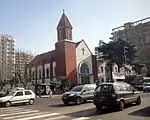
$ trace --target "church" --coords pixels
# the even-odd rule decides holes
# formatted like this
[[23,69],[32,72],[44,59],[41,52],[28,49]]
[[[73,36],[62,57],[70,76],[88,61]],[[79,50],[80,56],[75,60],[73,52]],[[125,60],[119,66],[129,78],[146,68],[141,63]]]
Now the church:
[[71,81],[72,85],[83,84],[93,83],[96,81],[97,77],[97,66],[96,57],[97,56],[93,55],[85,41],[83,39],[78,42],[74,42],[72,38],[73,38],[72,30],[73,28],[65,13],[63,11],[63,13],[57,27],[57,41],[55,44],[55,49],[51,51],[41,54],[38,55],[31,61],[27,70],[27,73],[31,79],[33,85],[34,84],[42,84],[44,83],[49,84],[51,80],[53,80],[58,77],[63,76],[61,77],[66,77]]

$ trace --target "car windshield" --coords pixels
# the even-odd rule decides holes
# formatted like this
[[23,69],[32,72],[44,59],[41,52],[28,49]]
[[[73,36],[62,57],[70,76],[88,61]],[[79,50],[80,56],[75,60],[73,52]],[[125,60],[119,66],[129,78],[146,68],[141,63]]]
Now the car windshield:
[[95,91],[98,92],[111,92],[115,89],[113,89],[113,85],[105,84],[101,85],[100,85],[96,87]]
[[13,96],[15,93],[16,92],[11,92],[6,96]]
[[82,90],[83,86],[77,86],[73,88],[72,87],[71,91],[78,92],[80,92]]

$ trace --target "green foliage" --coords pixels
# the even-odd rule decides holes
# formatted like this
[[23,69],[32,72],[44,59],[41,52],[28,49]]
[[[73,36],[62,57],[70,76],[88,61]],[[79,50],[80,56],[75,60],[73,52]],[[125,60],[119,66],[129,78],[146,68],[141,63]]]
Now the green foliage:
[[[105,59],[103,60],[108,60],[112,62],[110,63],[115,63],[119,66],[122,66],[126,62],[127,64],[131,64],[135,57],[136,57],[135,55],[136,51],[133,45],[131,45],[127,42],[123,40],[118,40],[116,41],[111,41],[108,43],[104,43],[103,41],[103,45],[99,47],[96,48],[96,50],[97,50],[103,54],[101,57]],[[125,58],[126,56],[126,60],[125,62]]]
[[136,54],[135,56],[136,51],[133,45],[131,45],[127,42],[123,40],[118,40],[116,41],[111,41],[108,43],[102,42],[102,45],[100,47],[96,47],[96,50],[100,53],[102,53],[101,59],[102,57],[106,62],[107,60],[108,71],[106,71],[110,74],[108,75],[110,80],[112,80],[113,79],[112,74],[112,67],[115,62],[117,64],[119,68],[125,65],[126,64],[130,64],[131,66],[132,62],[136,56]]
[[70,88],[71,84],[70,80],[65,76],[62,76],[58,77],[58,78],[62,86],[66,88]]

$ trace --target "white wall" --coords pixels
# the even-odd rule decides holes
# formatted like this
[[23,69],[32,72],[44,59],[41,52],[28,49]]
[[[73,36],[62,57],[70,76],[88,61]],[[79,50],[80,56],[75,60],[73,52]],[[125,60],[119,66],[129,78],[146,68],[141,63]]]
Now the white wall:
[[50,71],[51,67],[50,69],[50,63],[44,65],[45,74],[45,78],[47,78],[47,71],[46,71],[48,67],[49,71],[49,75],[50,75]]
[[55,71],[56,72],[55,70],[56,66],[56,62],[52,62],[52,65],[53,69],[52,67],[53,71],[53,76],[57,76],[56,75]]
[[[76,66],[78,70],[79,65],[83,62],[84,62],[88,65],[89,69],[89,73],[92,74],[93,73],[92,60],[92,54],[83,41],[78,45],[78,47],[76,49],[76,60],[77,62]],[[78,83],[82,82],[79,80],[79,75],[77,76],[78,78]],[[85,50],[83,55],[83,53],[82,49],[84,48]],[[93,78],[91,76],[91,78],[93,82]]]
[[[34,72],[34,76],[35,74],[36,76],[35,71],[35,67],[32,67],[31,70],[31,74],[32,78],[33,78],[32,74],[33,75],[32,73]],[[35,80],[35,76],[34,77]]]
[[39,77],[39,70],[41,70],[41,78],[43,78],[43,74],[42,65],[38,65],[37,68],[37,79],[41,79]]

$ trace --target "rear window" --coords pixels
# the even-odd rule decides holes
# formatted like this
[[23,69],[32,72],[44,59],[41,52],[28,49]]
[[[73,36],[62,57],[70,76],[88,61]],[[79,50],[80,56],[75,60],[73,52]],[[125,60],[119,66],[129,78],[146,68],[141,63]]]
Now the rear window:
[[33,94],[29,91],[25,91],[25,95],[30,95]]
[[98,92],[113,92],[114,91],[113,86],[114,85],[106,84],[102,84],[104,85],[100,85],[96,87],[95,91]]
[[73,88],[72,87],[71,91],[78,92],[80,92],[83,88],[83,86],[77,86]]
[[122,87],[120,85],[116,85],[114,86],[116,91],[122,91]]

